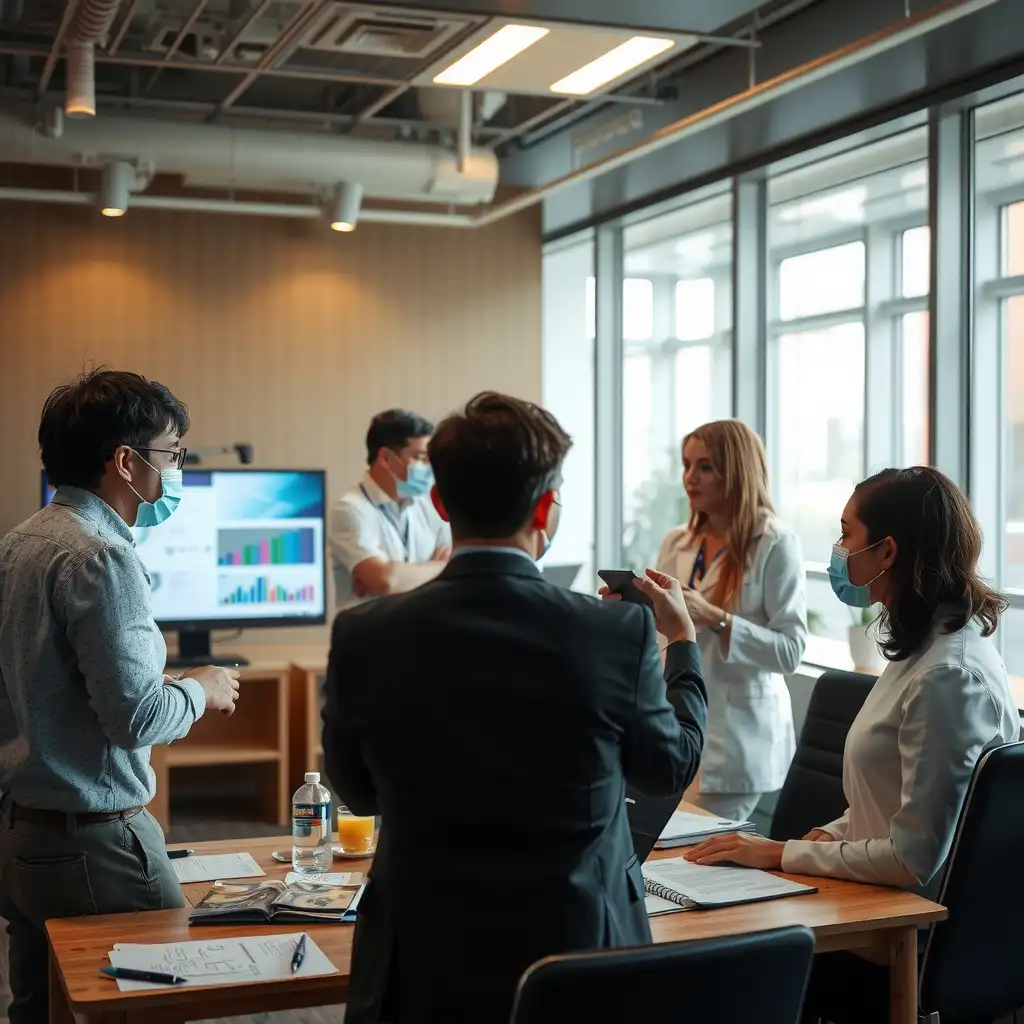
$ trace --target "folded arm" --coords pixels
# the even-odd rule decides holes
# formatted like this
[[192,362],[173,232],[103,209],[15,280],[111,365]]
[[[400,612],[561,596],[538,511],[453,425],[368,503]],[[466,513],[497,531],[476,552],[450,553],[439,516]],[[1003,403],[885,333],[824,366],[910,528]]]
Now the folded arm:
[[162,645],[158,641],[150,603],[150,591],[138,556],[128,548],[115,548],[93,553],[73,567],[55,594],[64,621],[67,639],[76,655],[90,701],[104,735],[113,744],[127,750],[182,739],[205,709],[205,695],[199,683],[189,679],[168,682],[163,675]]

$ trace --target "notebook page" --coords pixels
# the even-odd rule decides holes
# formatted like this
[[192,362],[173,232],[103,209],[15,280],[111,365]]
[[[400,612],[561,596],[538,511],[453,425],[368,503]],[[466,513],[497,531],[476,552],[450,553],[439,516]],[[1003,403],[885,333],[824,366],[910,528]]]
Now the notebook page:
[[643,872],[646,880],[687,897],[703,907],[723,906],[814,892],[815,888],[770,873],[754,869],[693,864],[681,858],[650,862],[644,865]]

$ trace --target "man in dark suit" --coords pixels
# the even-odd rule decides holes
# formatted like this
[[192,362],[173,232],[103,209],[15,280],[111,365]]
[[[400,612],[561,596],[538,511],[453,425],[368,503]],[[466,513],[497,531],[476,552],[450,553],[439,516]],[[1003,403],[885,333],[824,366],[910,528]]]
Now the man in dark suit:
[[[547,584],[536,565],[558,527],[561,465],[572,442],[549,413],[532,404],[488,392],[439,426],[429,445],[438,511],[451,523],[455,553],[439,577],[413,591],[341,613],[334,624],[324,716],[326,770],[340,797],[357,814],[382,814],[380,843],[356,924],[347,1024],[507,1024],[517,980],[533,961],[557,953],[649,943],[642,873],[632,848],[624,801],[625,783],[655,797],[680,793],[697,772],[706,721],[706,699],[694,633],[677,581],[655,573],[640,583],[655,605],[655,616],[638,604],[600,601]],[[669,641],[663,671],[655,637],[655,623]]]

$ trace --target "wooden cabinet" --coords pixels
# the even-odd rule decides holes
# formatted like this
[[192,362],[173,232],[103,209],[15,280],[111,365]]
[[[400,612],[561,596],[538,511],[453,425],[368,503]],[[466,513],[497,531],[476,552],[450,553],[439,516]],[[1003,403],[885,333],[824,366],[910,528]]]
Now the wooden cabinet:
[[251,769],[258,781],[259,819],[288,828],[291,795],[302,783],[304,772],[323,769],[320,718],[320,683],[326,671],[327,651],[323,646],[295,647],[264,646],[249,647],[241,652],[251,662],[241,673],[239,699],[234,715],[204,714],[186,737],[170,745],[152,748],[152,764],[157,778],[156,795],[149,809],[166,830],[170,823],[170,798],[177,768],[206,768],[212,794],[216,790],[218,768],[239,767]]

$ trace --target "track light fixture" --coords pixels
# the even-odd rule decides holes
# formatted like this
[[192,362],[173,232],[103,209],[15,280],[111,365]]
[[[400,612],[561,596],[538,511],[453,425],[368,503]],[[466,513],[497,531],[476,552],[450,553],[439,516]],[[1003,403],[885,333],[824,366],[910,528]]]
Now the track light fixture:
[[103,216],[110,217],[120,217],[124,215],[128,207],[130,191],[136,180],[136,170],[126,161],[114,161],[104,166],[100,199],[100,209]]
[[331,214],[331,229],[340,232],[353,232],[357,226],[363,194],[363,187],[360,183],[350,182],[341,182],[336,186],[333,199]]

